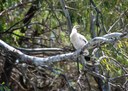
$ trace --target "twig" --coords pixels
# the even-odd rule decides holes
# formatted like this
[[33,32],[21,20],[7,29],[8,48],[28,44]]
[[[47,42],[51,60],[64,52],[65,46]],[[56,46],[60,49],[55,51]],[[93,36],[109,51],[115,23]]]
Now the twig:
[[16,5],[12,7],[8,7],[10,8],[5,10],[1,12],[0,11],[0,16],[4,15],[6,13],[11,11],[12,10],[17,9],[15,8],[23,6],[29,3],[32,3],[34,1],[28,1],[28,2],[16,4]]
[[109,33],[112,29],[119,21],[124,14],[123,12],[118,19],[109,27],[108,32]]
[[[103,16],[100,10],[98,9],[93,0],[90,0],[90,2],[94,8],[97,13],[96,18],[96,24],[99,28],[100,26],[100,30],[98,34],[99,36],[102,29],[105,33],[107,33],[106,29],[105,29],[103,20]],[[101,15],[101,25],[99,22],[99,15]]]
[[22,90],[27,91],[29,90],[25,88],[24,88],[19,81],[18,82],[15,78],[11,77],[11,79],[17,83],[20,87]]
[[113,78],[109,78],[110,83],[111,82],[124,77],[128,77],[128,74],[123,74],[125,75],[115,77]]
[[82,89],[81,85],[80,80],[82,76],[82,73],[80,73],[79,78],[78,76],[77,82],[81,90],[82,91]]
[[115,62],[113,63],[115,63],[126,73],[128,73],[125,68],[126,67],[122,67],[124,66],[122,65],[115,59],[111,57],[105,56],[100,57],[97,61],[98,61],[98,65],[102,60],[102,59],[106,58],[107,59],[112,59],[110,60]]

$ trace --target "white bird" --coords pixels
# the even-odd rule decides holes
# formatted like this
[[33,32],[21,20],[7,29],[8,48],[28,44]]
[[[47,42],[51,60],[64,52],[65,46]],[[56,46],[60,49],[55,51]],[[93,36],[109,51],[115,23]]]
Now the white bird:
[[[86,38],[84,36],[77,32],[77,28],[81,27],[77,25],[78,26],[74,26],[72,29],[72,31],[70,35],[70,40],[73,45],[74,46],[76,50],[82,49],[88,42]],[[80,56],[80,61],[84,66],[87,64],[86,61],[90,61],[90,57],[88,56],[89,54],[89,52],[86,48],[84,51],[84,54]],[[99,80],[99,78],[95,78],[94,76],[94,78],[99,86],[100,86],[100,83],[98,82]],[[79,71],[79,65],[77,62],[78,67],[77,65]],[[86,53],[86,54],[85,55],[85,53]],[[90,65],[90,64],[89,63],[89,65]],[[92,64],[91,65],[92,67]],[[87,67],[88,66],[86,66],[86,67]],[[97,82],[97,80],[98,80],[98,81]]]
[[[77,25],[73,27],[72,30],[71,34],[70,35],[70,40],[76,50],[82,49],[88,42],[86,38],[84,36],[77,32],[77,29],[81,27],[78,25]],[[85,48],[84,53],[84,55],[87,55],[85,56],[89,55],[88,49],[87,51]]]

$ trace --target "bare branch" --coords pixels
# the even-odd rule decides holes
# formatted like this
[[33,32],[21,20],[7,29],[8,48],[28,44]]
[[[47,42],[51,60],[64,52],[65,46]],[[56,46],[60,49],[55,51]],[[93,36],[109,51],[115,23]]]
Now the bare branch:
[[115,78],[110,78],[109,80],[110,82],[116,80],[124,77],[128,77],[128,74],[123,74],[125,75],[114,77]]
[[124,37],[128,35],[128,33],[127,32],[123,33],[114,32],[114,33],[107,34],[101,37],[96,37],[89,41],[87,45],[86,44],[82,50],[87,49],[92,49],[96,47],[98,47],[105,43],[112,43],[116,41],[117,40],[119,40]]
[[37,66],[40,65],[45,65],[43,64],[48,63],[49,64],[50,63],[59,61],[68,59],[72,59],[77,58],[77,56],[80,52],[80,50],[72,53],[63,54],[54,56],[52,56],[45,58],[36,57],[27,55],[18,50],[11,46],[10,46],[1,40],[0,41],[0,46],[1,46],[6,49],[6,50],[11,52],[14,53],[17,58],[18,59],[22,62],[28,63],[32,64],[30,63],[37,65]]
[[[49,64],[50,63],[64,60],[71,59],[76,59],[80,54],[81,50],[77,50],[76,52],[69,53],[57,55],[56,56],[52,56],[44,58],[31,56],[27,55],[23,53],[19,50],[18,50],[2,41],[1,39],[0,41],[0,46],[7,50],[8,51],[14,54],[15,54],[15,55],[19,61],[27,63],[31,63],[37,65],[43,65],[47,63]],[[96,37],[90,41],[89,42],[87,45],[85,45],[83,49],[92,49],[96,46],[95,45],[99,44],[97,45],[105,43],[110,43],[115,40],[115,38],[120,39],[122,35],[123,36],[125,34],[121,33],[111,33],[113,34],[109,34],[102,36],[104,37]],[[111,36],[112,36],[116,37],[113,39],[108,39],[112,37]],[[99,47],[98,45],[97,47]]]
[[10,8],[3,10],[4,11],[0,12],[0,16],[4,15],[6,13],[10,12],[12,10],[17,9],[15,8],[26,6],[24,5],[34,2],[32,1],[27,1],[29,2],[15,4],[15,6],[9,7]]
[[59,48],[31,48],[33,49],[29,48],[30,49],[26,48],[15,48],[21,51],[28,52],[33,52],[46,51],[63,51],[63,49]]
[[67,8],[66,7],[65,1],[64,0],[60,0],[61,5],[64,13],[67,19],[68,23],[68,28],[71,33],[71,31],[72,25],[69,13]]

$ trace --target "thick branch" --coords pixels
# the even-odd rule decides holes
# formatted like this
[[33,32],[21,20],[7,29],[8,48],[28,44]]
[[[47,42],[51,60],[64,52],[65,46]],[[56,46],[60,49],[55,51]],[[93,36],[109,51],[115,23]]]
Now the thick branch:
[[44,58],[31,56],[25,54],[11,46],[10,46],[1,40],[0,41],[0,46],[7,50],[8,51],[9,51],[14,54],[16,55],[14,56],[18,57],[16,58],[20,60],[19,61],[23,62],[30,63],[34,64],[38,66],[39,65],[45,65],[43,64],[47,63],[55,62],[68,59],[72,59],[77,58],[77,56],[80,52],[80,50],[79,50],[75,52],[64,54],[53,56],[48,57]]
[[36,52],[49,51],[63,51],[63,49],[59,48],[31,48],[33,49],[29,48],[31,49],[25,48],[15,48],[17,49],[24,52]]
[[[41,57],[30,56],[23,53],[19,50],[7,44],[1,40],[0,41],[0,46],[4,48],[7,52],[14,56],[15,56],[16,59],[20,61],[18,62],[23,62],[36,65],[36,66],[40,66],[48,64],[55,62],[62,61],[62,60],[66,60],[71,59],[69,60],[78,59],[76,58],[80,55],[81,51],[86,48],[87,49],[91,49],[95,48],[94,45],[100,45],[96,47],[98,47],[102,44],[107,43],[111,43],[112,40],[112,42],[114,41],[115,43],[115,39],[118,40],[125,36],[126,35],[128,34],[126,33],[111,33],[113,34],[109,34],[102,36],[104,37],[96,37],[90,41],[89,42],[87,45],[86,44],[82,50],[76,50],[78,51],[74,52],[63,54],[53,56],[41,58]],[[84,66],[86,71],[90,74],[101,79],[102,80],[107,81],[107,79],[110,80],[104,76],[93,71],[88,69],[85,65],[82,66]],[[112,80],[114,79],[109,79]]]
[[105,43],[113,43],[118,40],[119,40],[128,35],[128,32],[122,33],[115,32],[113,33],[107,34],[101,37],[96,37],[89,41],[87,45],[84,46],[83,50],[86,49],[92,49],[96,47],[98,47]]
[[[43,65],[47,63],[55,62],[69,59],[75,59],[79,56],[77,55],[80,55],[81,50],[77,50],[76,52],[69,53],[57,55],[56,56],[52,56],[44,58],[31,56],[25,54],[11,46],[7,44],[1,40],[0,41],[0,46],[2,47],[11,53],[15,54],[16,58],[20,60],[18,61],[30,63],[37,65]],[[90,41],[89,42],[83,49],[92,49],[96,46],[94,45],[97,45],[105,43],[110,43],[116,40],[118,40],[123,36],[128,34],[126,33],[113,33],[105,35],[102,37],[96,37]]]

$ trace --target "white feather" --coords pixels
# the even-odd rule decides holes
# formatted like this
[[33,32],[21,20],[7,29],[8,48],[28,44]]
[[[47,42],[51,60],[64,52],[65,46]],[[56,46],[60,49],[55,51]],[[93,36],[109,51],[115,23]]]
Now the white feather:
[[[81,49],[88,43],[87,39],[82,35],[78,33],[76,28],[78,27],[76,26],[74,26],[70,35],[70,40],[76,50]],[[85,55],[89,55],[88,49],[87,51],[85,48],[84,53],[85,51]]]

